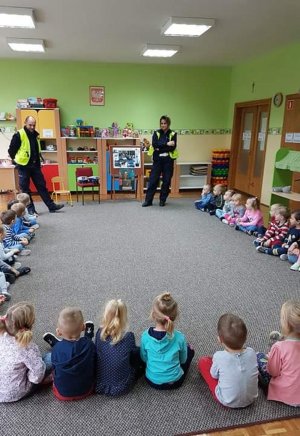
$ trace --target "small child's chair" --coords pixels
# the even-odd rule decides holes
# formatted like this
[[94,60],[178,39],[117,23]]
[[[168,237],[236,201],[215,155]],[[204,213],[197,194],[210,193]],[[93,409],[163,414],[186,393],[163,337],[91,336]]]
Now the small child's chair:
[[52,192],[51,197],[57,204],[58,200],[58,197],[61,196],[66,198],[70,205],[71,206],[73,206],[72,198],[71,193],[70,191],[65,189],[64,182],[63,178],[59,176],[56,176],[51,178],[53,192]]
[[98,202],[100,205],[100,184],[99,179],[95,177],[94,179],[93,174],[93,168],[91,167],[83,167],[81,168],[76,168],[75,172],[76,182],[76,189],[77,203],[78,201],[78,188],[81,188],[82,201],[82,205],[84,205],[84,198],[85,188],[92,188],[92,198],[94,202],[94,189],[95,187],[98,191]]

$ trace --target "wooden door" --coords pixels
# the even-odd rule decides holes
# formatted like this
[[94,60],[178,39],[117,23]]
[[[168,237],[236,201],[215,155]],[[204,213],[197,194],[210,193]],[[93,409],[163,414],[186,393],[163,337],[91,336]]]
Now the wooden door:
[[257,102],[253,102],[237,104],[235,110],[234,124],[232,137],[231,154],[232,157],[231,162],[229,180],[231,188],[253,196],[260,197],[264,166],[267,134],[270,106],[270,100]]

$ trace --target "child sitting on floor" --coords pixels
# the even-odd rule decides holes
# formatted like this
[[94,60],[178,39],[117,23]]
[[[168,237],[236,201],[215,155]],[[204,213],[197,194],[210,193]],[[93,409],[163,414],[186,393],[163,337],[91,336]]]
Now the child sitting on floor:
[[151,327],[147,330],[143,332],[141,339],[141,359],[146,363],[146,380],[150,386],[160,390],[166,390],[179,388],[182,384],[187,374],[191,362],[194,356],[194,351],[187,343],[184,335],[180,332],[174,329],[174,323],[178,313],[178,309],[177,304],[170,293],[163,293],[155,298],[152,306],[151,317],[155,323],[155,327]]
[[[287,301],[282,305],[280,319],[282,336],[277,332],[278,341],[273,344],[270,351],[267,356],[263,353],[257,353],[257,359],[260,376],[259,380],[263,388],[268,390],[267,399],[277,401],[296,407],[300,406],[300,301]],[[273,337],[276,332],[271,332]]]
[[206,184],[203,186],[202,193],[200,199],[195,201],[194,204],[196,208],[197,209],[203,212],[207,210],[209,204],[213,203],[214,199],[214,197],[211,191],[211,186],[210,184]]
[[224,204],[222,208],[217,208],[215,212],[215,215],[221,220],[224,218],[225,214],[230,214],[233,209],[233,207],[232,196],[234,195],[234,191],[230,189],[224,193],[224,198],[223,196],[224,202]]
[[18,193],[16,197],[19,202],[23,204],[24,204],[25,208],[24,220],[24,224],[35,229],[37,229],[39,228],[39,224],[37,223],[36,214],[31,214],[29,213],[27,208],[28,206],[31,202],[29,195],[26,193]]
[[[95,346],[92,340],[94,329],[93,323],[89,322],[85,324],[81,310],[79,308],[67,307],[60,312],[56,332],[58,336],[62,338],[61,340],[51,333],[44,333],[44,340],[53,347],[46,360],[51,361],[53,368],[53,391],[55,396],[60,400],[66,401],[83,399],[93,393],[94,389],[95,371],[96,355]],[[85,336],[81,337],[81,331],[85,331]]]
[[224,186],[220,184],[218,184],[214,186],[213,191],[213,201],[212,201],[208,204],[207,209],[210,215],[215,215],[215,212],[217,208],[220,209],[222,209],[224,204],[224,195],[223,197],[224,190]]
[[14,222],[11,228],[14,234],[27,239],[30,241],[35,235],[35,230],[31,227],[25,226],[24,223],[25,206],[22,203],[18,202],[11,206],[11,210],[12,210],[16,213],[16,217]]
[[223,223],[231,226],[235,226],[236,224],[237,219],[241,218],[244,215],[245,211],[245,207],[242,203],[242,195],[238,193],[237,193],[232,196],[232,208],[229,212],[225,213],[224,217],[222,220]]
[[138,375],[136,369],[142,366],[139,354],[139,349],[135,344],[135,338],[133,333],[126,331],[127,325],[127,306],[120,300],[110,300],[105,307],[101,325],[96,334],[95,341],[97,356],[96,393],[114,396],[126,393],[131,389]]
[[274,218],[271,222],[263,237],[255,239],[253,242],[256,247],[256,251],[268,254],[273,254],[273,249],[282,246],[289,229],[289,218],[290,214],[285,206],[280,206],[280,205],[275,208]]
[[30,303],[24,302],[20,302],[10,307],[5,316],[0,316],[0,381],[0,402],[12,402],[17,401],[28,395],[35,390],[37,384],[41,383],[45,375],[46,366],[42,359],[40,352],[36,344],[32,342],[33,333],[32,329],[35,319],[34,307]]
[[217,351],[212,358],[208,356],[200,358],[198,365],[198,369],[208,386],[215,400],[227,407],[236,408],[246,407],[253,403],[258,395],[258,382],[257,378],[258,374],[256,357],[256,353],[252,348],[244,346],[247,336],[247,329],[243,320],[237,316],[230,313],[226,313],[220,317],[217,328],[218,332],[218,342],[224,347],[224,351]]
[[12,227],[16,217],[16,213],[12,210],[8,210],[1,213],[0,217],[4,227],[5,231],[5,236],[3,242],[4,248],[12,249],[11,248],[19,250],[19,255],[29,255],[31,252],[31,250],[25,248],[29,243],[27,239],[14,234],[11,228]]
[[251,235],[261,227],[263,226],[263,216],[260,210],[260,205],[259,200],[255,197],[251,197],[247,199],[245,206],[246,206],[246,210],[242,218],[237,218],[235,229]]

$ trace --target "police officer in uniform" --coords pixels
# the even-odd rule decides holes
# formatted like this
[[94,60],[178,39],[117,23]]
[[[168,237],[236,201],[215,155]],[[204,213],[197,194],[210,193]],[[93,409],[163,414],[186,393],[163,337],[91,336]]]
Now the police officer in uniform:
[[178,156],[178,152],[176,148],[177,144],[177,134],[170,129],[171,120],[168,116],[164,115],[160,119],[160,129],[154,132],[152,139],[152,146],[149,147],[148,151],[148,155],[153,156],[153,164],[149,179],[148,189],[147,190],[145,200],[142,204],[142,207],[152,206],[153,199],[161,176],[162,174],[162,183],[160,193],[160,200],[159,204],[161,207],[165,206],[166,201],[169,194],[170,186],[174,168],[174,161]]
[[39,194],[51,213],[58,211],[65,206],[62,204],[56,204],[51,198],[46,186],[46,182],[41,170],[41,162],[43,159],[41,155],[41,149],[38,132],[35,129],[36,121],[33,117],[29,116],[25,119],[25,126],[13,135],[8,151],[9,155],[16,165],[18,171],[20,191],[29,194],[31,202],[28,206],[28,212],[32,214],[36,213],[36,211],[30,193],[30,180],[31,178]]

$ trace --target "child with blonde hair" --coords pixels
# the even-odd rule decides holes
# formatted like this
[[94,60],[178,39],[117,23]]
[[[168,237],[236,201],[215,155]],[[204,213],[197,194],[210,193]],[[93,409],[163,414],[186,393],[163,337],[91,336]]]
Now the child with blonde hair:
[[36,218],[37,214],[30,214],[27,208],[30,204],[31,203],[30,196],[26,193],[21,193],[17,194],[16,199],[25,206],[24,223],[27,223],[28,227],[33,227],[31,228],[38,229],[39,225]]
[[223,223],[231,226],[235,226],[236,224],[237,219],[241,218],[244,215],[245,211],[245,207],[242,203],[242,195],[238,193],[236,193],[232,195],[232,200],[231,198],[232,204],[232,209],[227,213],[225,213],[224,217],[222,220]]
[[12,227],[14,222],[16,218],[16,213],[12,210],[8,210],[0,213],[0,218],[3,224],[5,231],[5,236],[3,242],[4,248],[13,249],[19,249],[19,255],[29,255],[32,251],[24,248],[29,244],[28,239],[14,234]]
[[141,359],[146,363],[146,380],[151,387],[162,390],[166,390],[179,388],[182,384],[187,374],[191,362],[194,356],[194,351],[187,343],[184,335],[180,331],[176,330],[174,324],[178,314],[178,305],[169,292],[167,292],[159,295],[154,299],[150,317],[155,322],[155,327],[151,327],[147,330],[143,332],[141,339]]
[[212,357],[206,356],[199,359],[198,366],[199,371],[207,384],[215,400],[227,407],[234,408],[241,408],[246,407],[253,403],[258,395],[258,374],[256,356],[255,352],[251,347],[245,347],[247,335],[247,329],[243,320],[239,317],[230,313],[226,313],[219,318],[217,329],[218,333],[218,342],[224,347],[224,351],[217,351]]
[[263,217],[262,213],[260,209],[260,204],[258,198],[254,197],[247,198],[247,200],[245,205],[246,209],[243,217],[237,219],[235,229],[251,235],[263,226]]
[[233,209],[232,196],[233,198],[234,192],[232,189],[227,189],[229,190],[226,190],[223,197],[224,203],[223,207],[221,208],[217,208],[215,212],[215,215],[221,220],[224,218],[225,214],[229,214]]
[[213,197],[212,201],[208,204],[207,209],[207,210],[211,216],[214,215],[217,208],[222,209],[224,204],[224,186],[221,184],[216,184],[213,188]]
[[[270,223],[268,228],[263,236],[254,240],[253,242],[256,247],[256,251],[261,252],[267,254],[273,254],[273,249],[278,248],[282,245],[287,234],[289,229],[289,220],[290,214],[286,207],[281,205],[276,205],[276,208],[273,209],[273,218]],[[272,214],[272,208],[271,211]]]
[[[64,401],[79,400],[85,398],[93,393],[94,387],[96,357],[95,346],[92,340],[94,327],[92,322],[84,323],[82,312],[78,307],[66,307],[60,312],[56,332],[59,338],[49,332],[45,333],[43,337],[46,342],[53,347],[51,353],[48,353],[47,360],[51,362],[53,367],[53,392],[57,399]],[[81,337],[81,331],[85,331],[85,336]]]
[[270,337],[274,338],[276,333],[279,340],[272,345],[270,352],[266,355],[263,353],[257,353],[257,357],[261,383],[264,388],[268,387],[268,392],[267,396],[268,400],[278,401],[296,407],[300,407],[300,301],[295,301],[289,300],[284,303],[281,309],[280,320],[282,336],[279,332],[271,332]]
[[205,184],[202,189],[202,192],[199,200],[197,200],[194,202],[195,208],[203,212],[203,211],[207,211],[208,205],[212,203],[214,199],[213,195],[211,191],[211,185],[209,184]]
[[23,237],[29,240],[30,241],[35,235],[35,230],[31,227],[26,227],[24,224],[24,219],[23,219],[25,212],[25,207],[22,203],[18,202],[11,206],[11,210],[12,210],[16,213],[16,217],[11,229],[15,235],[18,235],[19,237]]
[[139,349],[135,343],[135,338],[132,332],[127,331],[127,308],[124,302],[119,299],[117,300],[113,299],[108,302],[105,307],[100,327],[96,333],[95,342],[97,357],[96,384],[96,393],[114,396],[120,395],[128,392],[132,387],[138,375],[138,367],[142,366],[139,356]]
[[42,359],[40,352],[36,344],[32,342],[33,333],[32,329],[35,319],[34,307],[29,302],[20,302],[10,307],[5,315],[0,317],[0,402],[10,402],[17,401],[31,393],[37,384],[41,383],[45,375],[46,366]]

